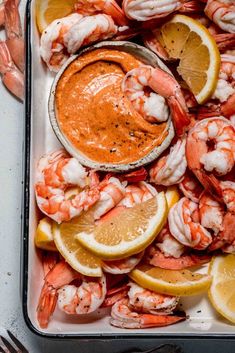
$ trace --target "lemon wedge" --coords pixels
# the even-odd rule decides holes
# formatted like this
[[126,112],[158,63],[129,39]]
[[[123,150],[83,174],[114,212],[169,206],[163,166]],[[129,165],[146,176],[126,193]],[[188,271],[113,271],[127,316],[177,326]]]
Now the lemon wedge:
[[95,256],[82,247],[75,237],[77,233],[77,225],[80,225],[80,222],[83,222],[83,215],[79,216],[81,217],[77,217],[68,222],[64,222],[59,225],[55,222],[53,230],[54,234],[54,239],[57,249],[69,264],[73,268],[84,275],[88,276],[97,277],[101,277],[102,275],[101,261]]
[[162,269],[157,267],[153,267],[148,265],[140,265],[133,270],[129,275],[131,279],[141,286],[150,290],[161,293],[169,295],[182,296],[190,296],[198,294],[207,291],[211,283],[211,276],[206,274],[201,274],[192,272],[188,270],[179,270],[181,271]]
[[45,28],[53,21],[56,19],[59,19],[68,15],[72,13],[73,11],[74,5],[76,2],[76,0],[37,0],[36,3],[36,21],[39,30],[41,34]]
[[212,259],[209,269],[209,273],[213,276],[212,284],[209,290],[209,298],[213,306],[219,313],[230,321],[235,323],[235,255],[231,254],[229,255],[224,255],[218,256]]
[[175,204],[179,201],[180,197],[180,195],[177,186],[173,185],[173,186],[168,186],[165,194],[167,201],[168,207],[169,209],[175,205],[173,204]]
[[207,29],[199,22],[185,15],[175,15],[171,20],[163,25],[155,34],[157,38],[168,54],[170,59],[179,59],[179,64],[177,70],[195,96],[198,103],[202,104],[210,98],[214,91],[217,84],[220,66],[220,54],[214,39]]
[[166,220],[168,212],[168,208],[166,198],[164,192],[161,192],[155,197],[143,203],[137,205],[132,208],[125,209],[119,212],[117,217],[108,218],[99,225],[96,225],[87,219],[82,223],[80,224],[80,228],[76,238],[85,248],[104,260],[110,260],[121,259],[140,252],[146,248],[155,238],[162,228]]
[[35,241],[35,246],[39,248],[44,250],[53,251],[57,251],[57,249],[54,242],[53,231],[53,222],[50,218],[46,217],[42,219],[41,219],[36,230]]

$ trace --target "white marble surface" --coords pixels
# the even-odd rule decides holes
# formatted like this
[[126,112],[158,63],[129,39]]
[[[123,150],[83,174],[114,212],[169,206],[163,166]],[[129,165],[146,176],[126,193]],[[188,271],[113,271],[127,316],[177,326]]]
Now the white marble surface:
[[[22,159],[23,131],[24,124],[23,105],[10,95],[0,81],[0,166],[0,188],[1,192],[0,203],[0,311],[0,333],[5,334],[4,330],[9,329],[22,341],[31,353],[47,353],[51,352],[64,353],[66,349],[69,352],[87,353],[96,350],[97,353],[120,352],[131,348],[148,349],[164,342],[160,339],[150,339],[146,340],[142,339],[137,341],[131,340],[121,341],[117,339],[111,342],[101,340],[97,342],[75,341],[56,341],[38,337],[29,331],[24,322],[21,307],[20,280],[21,212],[22,180]],[[226,340],[226,345],[223,346],[223,340],[212,341],[201,341],[197,340],[192,344],[191,340],[183,342],[177,341],[186,351],[191,353],[202,352],[211,349],[215,353],[225,352],[230,353],[235,352],[235,342],[231,340]],[[20,5],[21,13],[23,14],[26,1],[22,0]],[[2,39],[5,33],[2,31],[0,35]]]

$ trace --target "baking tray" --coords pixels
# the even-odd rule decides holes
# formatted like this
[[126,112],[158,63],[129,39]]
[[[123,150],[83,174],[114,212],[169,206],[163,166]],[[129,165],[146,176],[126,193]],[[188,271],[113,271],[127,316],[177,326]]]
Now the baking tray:
[[35,231],[39,217],[39,213],[36,206],[34,194],[33,185],[36,164],[41,155],[61,146],[54,134],[49,121],[48,112],[48,99],[51,85],[55,74],[50,73],[42,63],[39,54],[39,37],[35,22],[35,0],[27,1],[26,12],[26,88],[25,111],[25,129],[24,188],[22,210],[22,236],[23,240],[22,263],[22,292],[23,312],[26,323],[30,330],[39,335],[54,338],[81,338],[86,339],[103,338],[161,338],[188,338],[192,337],[203,338],[234,338],[234,325],[230,325],[227,321],[217,315],[205,295],[182,299],[181,308],[185,310],[190,317],[187,321],[166,327],[140,330],[128,330],[115,328],[110,325],[108,316],[101,310],[86,317],[70,316],[56,310],[47,329],[41,329],[38,325],[36,317],[36,307],[43,281],[43,271],[39,256],[35,249],[34,242]]

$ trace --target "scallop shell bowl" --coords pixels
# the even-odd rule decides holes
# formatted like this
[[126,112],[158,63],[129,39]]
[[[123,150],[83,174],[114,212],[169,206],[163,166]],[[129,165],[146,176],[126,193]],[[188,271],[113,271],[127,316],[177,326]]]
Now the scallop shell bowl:
[[104,41],[82,50],[76,55],[74,55],[68,59],[57,74],[52,85],[50,93],[48,105],[50,122],[55,133],[60,142],[69,153],[74,157],[83,165],[90,168],[101,171],[124,172],[135,169],[150,163],[160,156],[169,146],[174,136],[174,127],[170,116],[167,122],[166,127],[168,133],[161,145],[155,147],[147,154],[139,160],[126,164],[100,163],[89,158],[72,144],[61,130],[57,117],[56,100],[55,98],[57,85],[62,75],[68,66],[82,54],[101,48],[118,50],[129,53],[145,64],[154,67],[158,67],[171,74],[171,73],[164,63],[159,59],[157,55],[152,52],[148,49],[135,43],[124,41]]

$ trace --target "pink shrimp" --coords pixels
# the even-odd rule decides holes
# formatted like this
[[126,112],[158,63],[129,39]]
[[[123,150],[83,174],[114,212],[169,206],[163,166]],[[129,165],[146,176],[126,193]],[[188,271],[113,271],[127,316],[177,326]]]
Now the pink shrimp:
[[43,288],[42,288],[37,309],[37,317],[39,324],[41,328],[45,328],[48,326],[49,320],[55,309],[57,302],[58,294],[57,290],[64,285],[73,281],[73,280],[81,277],[81,275],[70,267],[68,264],[63,261],[58,263],[54,263],[54,267],[51,267],[52,263],[48,266],[44,267],[44,271],[45,269],[49,270],[45,275]]
[[150,261],[154,255],[156,251],[160,250],[164,256],[165,257],[167,257],[180,258],[185,251],[185,246],[183,245],[174,238],[170,232],[168,223],[167,223],[159,234],[154,242],[149,248],[147,252],[147,256]]
[[128,20],[125,15],[122,9],[115,0],[78,0],[75,4],[75,11],[85,16],[90,15],[98,14],[99,13],[103,13],[112,17],[115,23],[120,26],[125,26],[128,24]]
[[[143,65],[138,68],[132,70],[127,73],[123,81],[122,88],[124,92],[130,100],[138,112],[143,115],[144,118],[151,121],[166,121],[169,117],[169,115],[165,101],[166,99],[171,111],[172,116],[176,131],[178,135],[182,135],[190,122],[187,106],[179,84],[176,81],[173,76],[159,68],[155,68],[145,65]],[[146,95],[145,91],[147,87],[151,88],[154,92],[152,92],[148,95]],[[158,108],[156,111],[156,105]]]
[[203,119],[207,117],[223,116],[229,118],[235,114],[235,86],[234,82],[235,76],[235,56],[233,52],[229,52],[221,55],[221,66],[220,70],[219,77],[216,88],[212,96],[210,101],[204,106],[200,107],[198,110],[198,118]]
[[223,208],[209,193],[205,192],[204,192],[200,198],[199,204],[199,208],[200,222],[203,227],[213,230],[214,233],[217,234],[222,230],[222,225],[224,213],[224,209]]
[[176,144],[172,146],[170,150],[168,155],[162,157],[155,162],[154,163],[149,170],[150,180],[153,183],[166,186],[177,184],[181,182],[186,170],[187,164],[185,152],[186,139],[179,139]]
[[16,67],[12,60],[10,53],[7,46],[5,42],[0,42],[0,73],[2,77],[2,81],[9,91],[22,101],[24,98],[24,79],[23,75],[20,70]]
[[4,1],[2,1],[0,5],[0,27],[4,25],[5,21],[5,8]]
[[190,170],[187,170],[182,181],[180,182],[179,187],[185,197],[189,198],[192,201],[198,203],[201,195],[202,194],[204,189],[203,188],[201,184],[200,184],[198,180]]
[[209,261],[211,257],[207,255],[198,253],[188,252],[186,247],[173,237],[169,230],[169,226],[166,225],[156,239],[156,241],[148,248],[145,259],[143,260],[147,261],[151,265],[162,268],[167,269],[175,270],[179,270],[203,264]]
[[235,33],[235,8],[234,1],[232,0],[208,0],[204,11],[207,16],[222,29],[227,32],[234,33]]
[[99,278],[94,278],[82,276],[82,283],[78,286],[74,284],[67,284],[58,289],[58,308],[63,311],[67,314],[73,314],[80,315],[87,314],[93,312],[99,308],[102,304],[105,298],[106,294],[106,279],[104,275]]
[[[74,270],[64,261],[60,261],[53,266],[45,276],[44,283],[40,296],[37,311],[37,318],[41,328],[46,328],[58,302],[58,308],[69,314],[83,314],[95,311],[99,307],[101,306],[106,294],[106,281],[104,276],[97,279],[89,278],[82,275]],[[79,280],[83,282],[78,286],[71,284],[69,284],[75,280]]]
[[199,222],[198,211],[199,213],[198,204],[184,197],[170,209],[168,217],[170,231],[173,236],[181,243],[186,246],[199,250],[204,250],[209,246],[212,241],[211,235]]
[[72,54],[76,53],[81,47],[86,46],[94,42],[107,39],[113,36],[117,33],[117,27],[114,23],[112,17],[104,14],[99,14],[97,15],[84,17],[82,14],[75,13],[61,19],[53,21],[42,33],[40,50],[41,56],[51,71],[58,71],[63,64],[69,57]]
[[235,214],[235,182],[233,181],[221,181],[220,183],[220,187],[222,191],[222,197],[225,204],[227,208],[227,210],[233,214]]
[[102,307],[111,307],[118,301],[126,297],[127,297],[128,291],[129,291],[129,287],[127,284],[120,287],[113,288],[107,291],[105,299],[102,304]]
[[[42,212],[59,223],[69,220],[78,215],[83,211],[87,210],[96,203],[93,209],[94,220],[98,219],[119,203],[125,194],[125,189],[117,178],[112,177],[104,179],[100,184],[92,171],[89,175],[84,168],[75,158],[71,158],[64,150],[60,150],[53,153],[43,156],[38,163],[38,169],[36,177],[35,190],[37,203]],[[66,189],[74,185],[80,187],[75,194],[68,198],[66,196]]]
[[22,30],[20,17],[18,9],[18,1],[14,0],[6,0],[4,7],[6,38],[7,36],[6,42],[12,58],[14,62],[21,71],[22,73],[24,70],[24,42],[22,34]]
[[124,12],[128,18],[133,19],[139,21],[146,21],[163,17],[165,17],[176,11],[187,13],[195,12],[203,10],[203,6],[199,1],[179,0],[145,0],[147,1],[139,0],[124,0],[122,5]]
[[206,255],[204,254],[190,253],[188,254],[186,253],[177,258],[171,256],[169,257],[164,255],[161,251],[156,249],[154,251],[152,247],[152,250],[149,255],[149,264],[158,267],[165,269],[176,270],[180,270],[197,266],[207,263],[211,260],[211,256]]
[[103,261],[102,263],[102,267],[105,272],[117,275],[118,274],[123,274],[131,272],[138,264],[141,260],[144,254],[144,252],[140,252],[142,253],[137,254],[121,260],[107,261]]
[[139,203],[140,203],[144,202],[157,195],[157,192],[155,188],[151,185],[145,182],[138,182],[140,183],[131,184],[126,187],[125,192],[126,190],[125,196],[120,202],[117,206],[118,207],[122,206],[127,207],[132,207]]
[[157,293],[150,290],[145,289],[133,282],[129,282],[129,286],[130,288],[128,294],[129,300],[129,304],[132,308],[138,312],[154,314],[155,315],[168,315],[173,313],[177,306],[179,301],[179,297],[171,296]]
[[[193,172],[205,188],[220,199],[222,196],[222,191],[218,180],[212,172],[216,173],[218,175],[225,175],[233,169],[235,161],[235,128],[229,121],[223,118],[209,118],[198,122],[189,132],[186,145],[186,155],[188,166]],[[213,144],[213,148],[209,148],[208,143]]]
[[121,328],[134,329],[146,328],[155,327],[160,327],[170,325],[186,319],[185,313],[182,312],[180,315],[176,314],[170,315],[159,315],[138,313],[131,308],[129,304],[129,299],[125,298],[120,300],[113,305],[111,312],[111,319],[110,321],[111,325]]
[[229,252],[234,253],[235,249],[235,231],[234,233],[235,225],[235,214],[230,213],[232,212],[227,212],[223,218],[222,231],[218,233],[218,235],[214,237],[212,242],[210,246],[209,247],[209,251],[213,251],[222,248],[225,252]]

